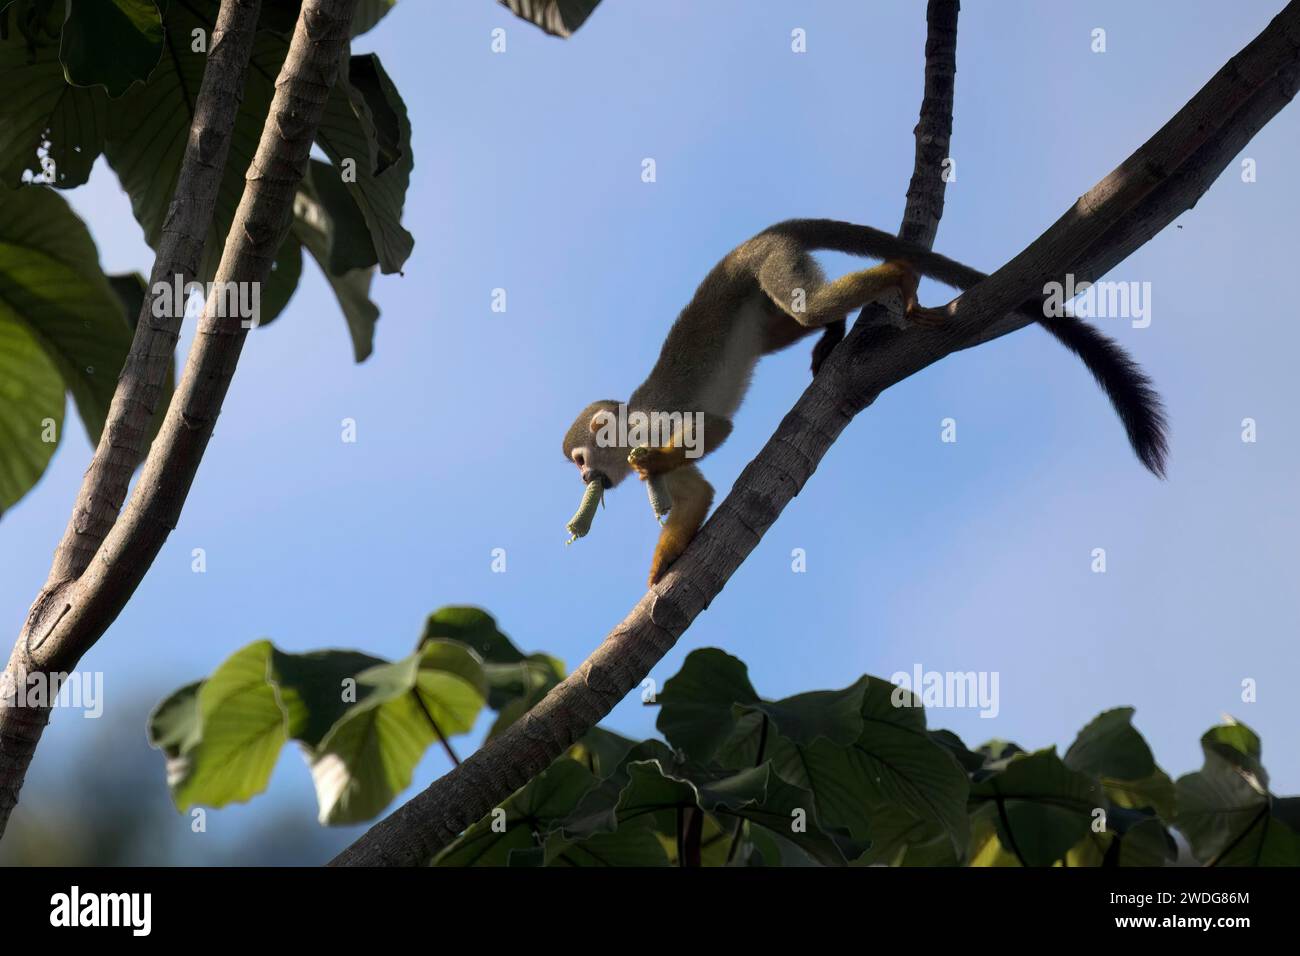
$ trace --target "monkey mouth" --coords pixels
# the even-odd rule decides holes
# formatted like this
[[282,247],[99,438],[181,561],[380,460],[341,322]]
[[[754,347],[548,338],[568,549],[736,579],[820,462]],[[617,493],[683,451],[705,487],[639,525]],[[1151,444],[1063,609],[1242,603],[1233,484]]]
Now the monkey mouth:
[[603,488],[608,489],[612,487],[612,483],[608,477],[603,473],[590,468],[586,468],[581,473],[581,477],[584,483],[590,483],[593,481],[600,481]]

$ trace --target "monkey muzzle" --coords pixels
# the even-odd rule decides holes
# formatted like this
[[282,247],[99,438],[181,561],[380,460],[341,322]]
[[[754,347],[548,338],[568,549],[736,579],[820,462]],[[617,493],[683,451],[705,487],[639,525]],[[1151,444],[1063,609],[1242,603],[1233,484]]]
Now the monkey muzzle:
[[608,489],[612,487],[612,483],[608,477],[603,473],[591,468],[585,468],[579,473],[584,484],[589,484],[594,481],[601,481],[601,488]]

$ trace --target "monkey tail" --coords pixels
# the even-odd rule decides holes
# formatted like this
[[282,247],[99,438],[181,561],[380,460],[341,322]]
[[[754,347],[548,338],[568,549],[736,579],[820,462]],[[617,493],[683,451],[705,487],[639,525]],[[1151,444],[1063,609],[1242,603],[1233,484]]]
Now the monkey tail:
[[1080,359],[1106,394],[1124,427],[1133,450],[1145,467],[1158,477],[1163,478],[1168,450],[1167,421],[1163,407],[1151,381],[1136,362],[1120,345],[1085,322],[1073,316],[1039,317],[1037,322]]
[[[1121,346],[1085,322],[1071,316],[1047,317],[1027,303],[1028,314],[1082,361],[1108,397],[1123,425],[1136,456],[1156,477],[1164,477],[1168,447],[1166,415],[1151,381]],[[987,277],[984,273],[872,227],[832,219],[793,219],[776,224],[759,235],[785,236],[809,250],[829,250],[879,259],[906,259],[924,275],[964,291]],[[829,324],[814,353],[814,372],[843,335],[843,324]]]

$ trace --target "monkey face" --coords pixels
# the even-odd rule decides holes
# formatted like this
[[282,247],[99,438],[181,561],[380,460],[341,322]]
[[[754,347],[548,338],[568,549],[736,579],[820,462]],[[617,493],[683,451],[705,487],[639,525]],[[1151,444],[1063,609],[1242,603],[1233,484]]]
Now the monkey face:
[[625,444],[619,444],[617,422],[621,403],[614,400],[601,400],[588,405],[578,416],[564,437],[563,450],[566,459],[576,466],[583,481],[602,480],[605,488],[611,488],[620,483],[631,471],[627,458],[630,448]]

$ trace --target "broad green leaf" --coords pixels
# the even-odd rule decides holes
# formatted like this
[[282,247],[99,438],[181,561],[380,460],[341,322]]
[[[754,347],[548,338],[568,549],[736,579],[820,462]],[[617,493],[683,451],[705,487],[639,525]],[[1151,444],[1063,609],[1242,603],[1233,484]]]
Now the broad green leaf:
[[1118,836],[1120,844],[1119,865],[1144,867],[1168,865],[1177,859],[1177,845],[1168,831],[1157,818],[1148,818],[1129,827],[1123,834]]
[[1244,724],[1236,723],[1211,729],[1201,738],[1204,760],[1202,770],[1179,777],[1176,785],[1178,805],[1177,828],[1188,838],[1194,857],[1211,866],[1300,866],[1300,831],[1293,825],[1299,821],[1287,805],[1280,817],[1274,808],[1286,803],[1269,794],[1267,776],[1260,762],[1261,749],[1258,737]]
[[452,642],[438,640],[427,643],[422,650],[398,662],[378,665],[357,675],[359,700],[342,714],[312,752],[312,771],[317,791],[321,823],[329,825],[363,821],[374,816],[390,803],[394,796],[410,784],[414,769],[430,743],[470,731],[486,699],[487,687],[479,659],[471,650]]
[[84,184],[96,159],[101,153],[108,124],[108,97],[103,89],[69,86],[59,56],[59,40],[64,11],[63,4],[45,4],[45,20],[31,24],[25,19],[39,8],[28,0],[20,0],[0,10],[0,186],[18,187],[26,173],[64,189]]
[[[230,803],[246,801],[266,787],[282,747],[288,739],[286,715],[267,676],[273,645],[264,639],[241,649],[225,661],[198,689],[197,704],[201,731],[199,739],[181,753],[186,760],[183,774],[171,786],[177,808],[183,811],[197,804],[220,807]],[[174,696],[168,700],[176,712],[183,708]],[[173,742],[177,730],[166,738]]]
[[375,26],[396,4],[396,0],[359,0],[354,15],[350,34],[354,38],[367,32]]
[[342,276],[354,270],[371,270],[377,263],[377,258],[366,222],[354,198],[334,166],[313,158],[310,162],[311,187],[330,218],[328,261],[322,265],[330,276]]
[[1066,765],[1075,770],[1100,778],[1108,797],[1121,807],[1138,808],[1150,806],[1166,819],[1173,818],[1175,798],[1173,782],[1156,764],[1150,748],[1131,722],[1134,709],[1125,707],[1103,712],[1082,730],[1063,758]]
[[41,477],[56,447],[56,442],[45,439],[61,436],[66,399],[62,376],[25,325],[13,320],[0,306],[0,514],[17,502]]
[[[834,839],[819,827],[811,794],[782,780],[768,764],[735,772],[719,768],[670,765],[663,754],[646,760],[629,759],[619,774],[589,791],[561,827],[564,838],[614,832],[624,833],[631,827],[647,827],[673,835],[679,809],[699,808],[714,816],[725,834],[745,823],[770,830],[825,865],[843,865],[846,858]],[[658,741],[647,741],[633,749],[633,755],[651,755]],[[719,854],[718,865],[726,863],[726,852]],[[853,856],[866,847],[857,847],[850,851]]]
[[498,0],[517,16],[530,22],[552,35],[567,38],[583,24],[601,0]]
[[932,740],[949,750],[958,763],[969,773],[974,773],[985,765],[985,755],[968,749],[959,737],[951,731],[941,729],[929,731]]
[[[970,831],[966,808],[969,778],[946,748],[935,742],[926,731],[924,711],[917,696],[876,677],[865,677],[861,705],[862,732],[858,739],[846,747],[825,736],[817,736],[809,745],[792,744],[790,751],[773,756],[776,769],[787,781],[812,792],[820,819],[829,827],[846,829],[856,841],[888,838],[874,833],[874,816],[885,811],[904,811],[923,825],[907,829],[919,843],[942,837],[949,843],[953,857],[964,859]],[[901,822],[893,815],[880,823],[894,837],[899,831]]]
[[435,639],[453,640],[468,646],[478,654],[484,662],[508,664],[523,661],[525,657],[499,628],[493,616],[481,608],[455,605],[441,608],[429,615],[426,620],[420,641],[421,645]]
[[[660,837],[650,830],[630,828],[613,834],[599,834],[578,842],[568,842],[557,836],[548,837],[543,852],[544,865],[574,867],[669,867],[670,862]],[[521,851],[515,850],[510,854],[510,865],[516,865],[514,861]]]
[[111,97],[119,97],[134,83],[145,81],[158,63],[163,49],[162,17],[154,0],[70,0],[61,38],[60,55],[68,82],[80,87],[103,86]]
[[608,777],[619,767],[636,743],[631,739],[597,726],[593,728],[570,748],[568,756],[586,767],[595,775],[600,778]]
[[328,650],[291,655],[273,648],[269,675],[279,691],[280,701],[287,714],[289,736],[312,748],[316,747],[349,707],[363,699],[375,686],[358,680],[359,675],[387,662],[373,656],[350,650]]
[[291,234],[282,244],[272,265],[272,272],[262,288],[259,306],[258,327],[270,324],[284,311],[297,289],[302,274],[302,244]]
[[863,677],[848,687],[837,691],[816,691],[799,694],[774,702],[762,701],[749,705],[749,709],[757,710],[767,715],[781,735],[793,743],[802,745],[811,744],[821,737],[840,745],[849,745],[859,738],[863,730],[863,701],[871,679]]
[[[467,829],[464,834],[440,853],[434,862],[437,866],[498,866],[508,864],[510,851],[527,851],[543,846],[547,836],[571,812],[583,795],[595,785],[595,778],[586,768],[572,760],[562,757],[500,805],[501,814],[493,811]],[[504,823],[504,827],[494,825],[498,818]]]
[[746,665],[737,658],[714,647],[691,651],[678,672],[665,683],[657,698],[661,709],[655,725],[674,748],[682,749],[694,762],[705,763],[712,759],[716,751],[733,733],[736,723],[735,704],[756,704],[760,700],[748,678]]
[[[336,232],[333,216],[317,197],[311,182],[313,176],[310,170],[294,199],[295,218],[290,236],[286,240],[286,247],[296,243],[307,250],[320,268],[340,304],[352,342],[355,361],[364,361],[373,351],[374,329],[379,317],[379,310],[368,296],[374,268],[355,270],[339,276],[331,274],[328,267],[331,245]],[[281,277],[273,275],[272,283],[277,282]]]
[[98,265],[98,252],[85,226],[57,192],[42,186],[31,186],[0,193],[0,315],[25,325],[60,370],[93,444],[97,442],[131,338],[131,327],[125,317],[121,303]]
[[178,689],[158,704],[148,718],[147,729],[149,745],[162,751],[165,761],[167,784],[172,788],[189,774],[190,766],[189,752],[201,737],[201,720],[199,710],[199,694],[203,681],[196,681]]
[[1113,777],[1123,780],[1135,780],[1148,776],[1155,768],[1153,756],[1145,741],[1131,724],[1134,708],[1123,707],[1103,712],[1082,730],[1063,758],[1066,766],[1084,773],[1102,777]]
[[[405,196],[414,163],[410,143],[410,125],[401,97],[374,54],[351,56],[347,77],[340,76],[327,101],[316,139],[358,207],[367,227],[373,250],[372,255],[361,256],[332,252],[341,261],[331,260],[331,274],[377,263],[383,273],[398,273],[413,249],[414,238],[400,225]],[[317,176],[318,195],[323,192],[323,176]]]
[[547,654],[524,655],[498,627],[494,618],[482,609],[465,606],[450,606],[439,609],[427,618],[420,645],[435,639],[455,640],[471,648],[482,658],[489,687],[488,706],[500,713],[488,734],[489,739],[497,736],[545,696],[566,674],[564,663]]
[[1027,866],[1051,866],[1089,833],[1096,809],[1104,807],[1104,795],[1094,779],[1067,767],[1052,748],[1013,759],[1004,770],[972,785],[970,792],[971,806],[985,825],[992,822],[1004,850]]

